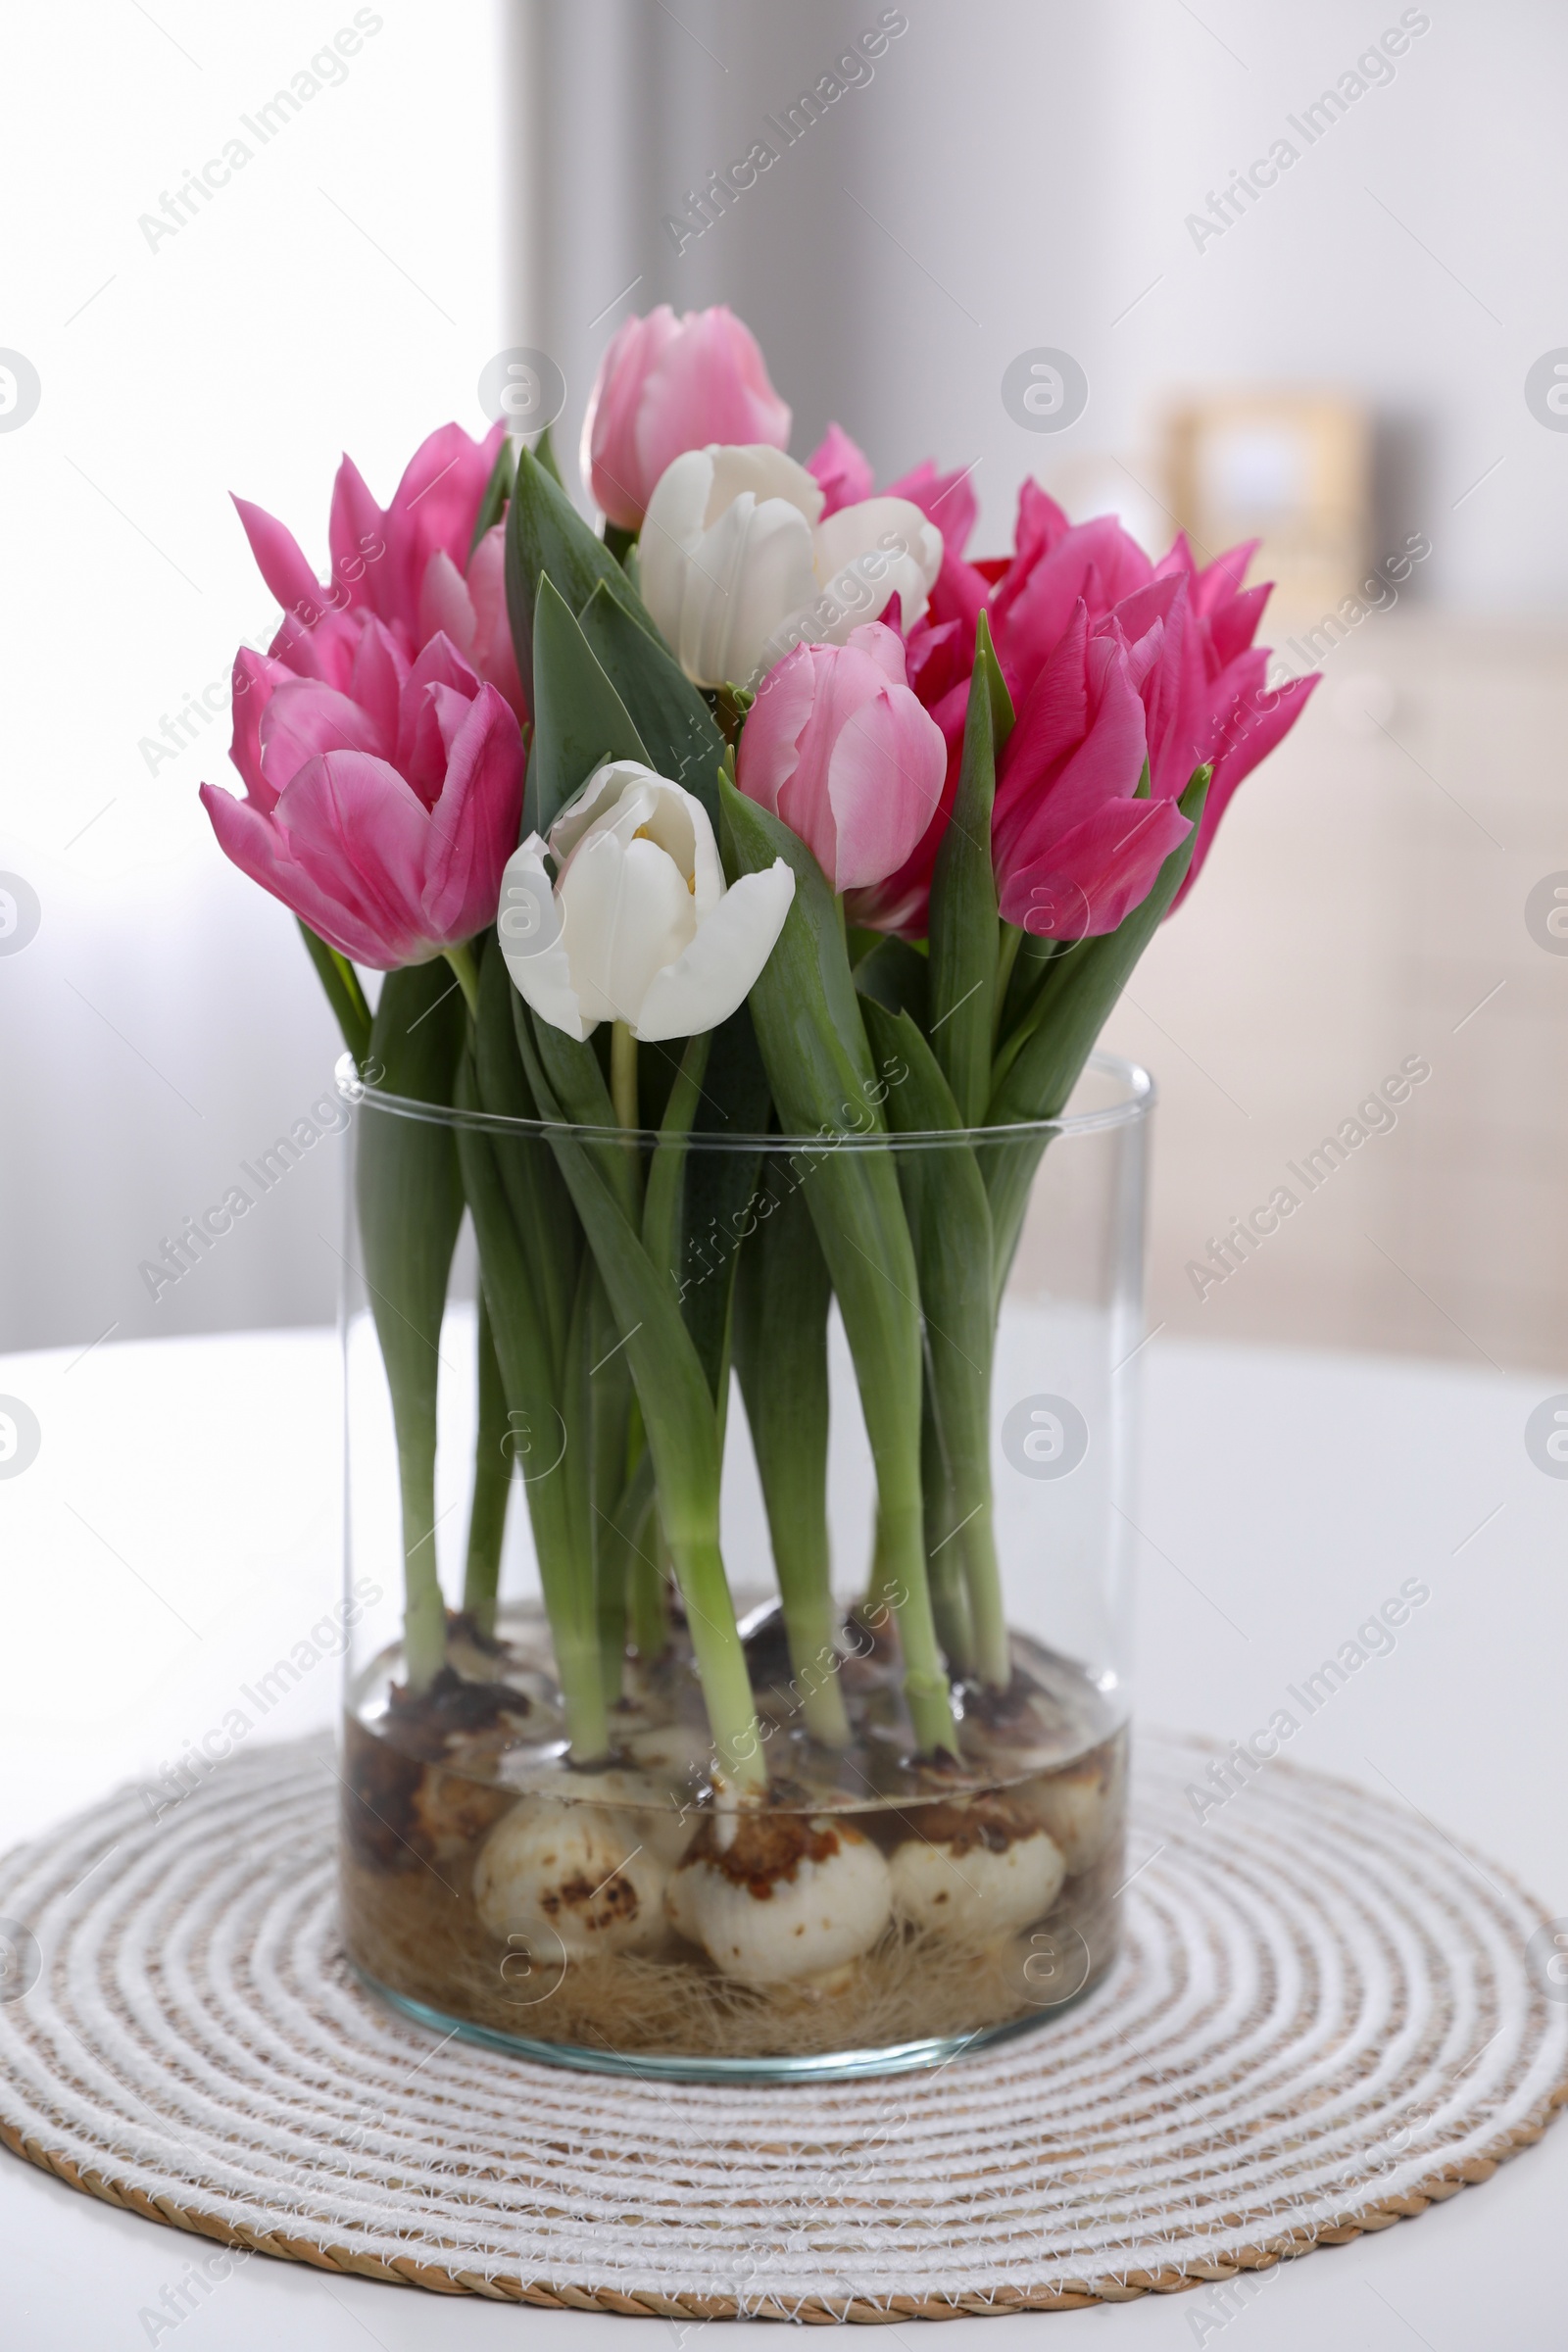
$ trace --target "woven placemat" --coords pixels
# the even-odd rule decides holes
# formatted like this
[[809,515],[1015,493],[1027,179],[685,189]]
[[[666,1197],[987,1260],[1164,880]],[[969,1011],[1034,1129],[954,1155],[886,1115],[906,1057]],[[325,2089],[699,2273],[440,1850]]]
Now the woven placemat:
[[1495,1866],[1469,1855],[1420,1815],[1281,1761],[1200,1823],[1188,1785],[1214,1791],[1205,1743],[1145,1734],[1140,1743],[1125,1951],[1102,1988],[1038,2031],[925,2075],[797,2088],[702,2087],[572,2074],[423,2034],[365,1993],[347,1966],[334,1929],[334,1760],[318,1742],[255,1752],[223,1768],[156,1825],[130,1790],[0,1865],[0,1914],[35,1936],[40,1974],[24,1996],[0,2002],[0,2135],[13,2152],[106,2201],[222,2241],[338,2271],[514,2302],[669,2317],[889,2320],[1071,2308],[1232,2277],[1424,2211],[1538,2137],[1568,2087],[1568,2011],[1525,1958],[1544,1915]]

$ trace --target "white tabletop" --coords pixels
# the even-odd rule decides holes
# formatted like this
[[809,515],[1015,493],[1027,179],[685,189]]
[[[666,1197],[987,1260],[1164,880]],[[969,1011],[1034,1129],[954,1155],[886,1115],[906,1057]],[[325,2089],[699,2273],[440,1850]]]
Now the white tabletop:
[[[1410,1575],[1430,1585],[1432,1600],[1303,1727],[1292,1754],[1408,1803],[1498,1858],[1555,1911],[1568,1915],[1568,1719],[1561,1675],[1568,1644],[1568,1482],[1542,1475],[1524,1449],[1526,1416],[1554,1386],[1404,1361],[1162,1345],[1147,1349],[1139,1697],[1146,1716],[1229,1737],[1246,1736]],[[258,1655],[318,1617],[336,1594],[338,1530],[335,1342],[308,1332],[189,1340],[0,1359],[0,1392],[28,1403],[42,1431],[37,1459],[0,1490],[0,1844],[33,1834],[113,1783],[153,1770],[215,1721]],[[0,2339],[10,2352],[115,2352],[179,2335],[179,2352],[428,2348],[529,2342],[574,2352],[624,2339],[628,2322],[441,2299],[252,2258],[175,2329],[147,2320],[187,2260],[187,2242],[0,2157]],[[1375,2352],[1422,2343],[1432,2352],[1562,2352],[1568,2304],[1552,2255],[1568,2193],[1568,2123],[1494,2178],[1421,2219],[1290,2267],[1267,2286],[1264,2313],[1236,2317],[1238,2352]],[[1118,2344],[1216,2342],[1202,2291],[1059,2317],[950,2324],[941,2344],[963,2352],[983,2327],[987,2346],[1116,2336]],[[283,1737],[331,1719],[326,1668],[277,1711]]]

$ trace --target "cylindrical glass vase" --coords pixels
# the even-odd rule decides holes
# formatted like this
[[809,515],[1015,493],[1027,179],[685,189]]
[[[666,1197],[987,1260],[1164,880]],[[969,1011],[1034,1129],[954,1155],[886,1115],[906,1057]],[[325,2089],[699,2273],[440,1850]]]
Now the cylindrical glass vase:
[[[668,1293],[712,1385],[721,1452],[718,1571],[682,1542],[686,1502],[659,1475],[647,1434],[669,1400],[643,1392],[664,1369],[612,1303],[562,1175],[595,1157],[633,1241],[656,1224],[658,1139],[633,1132],[566,1129],[389,1098],[342,1068],[357,1113],[343,1308],[348,1447],[341,1910],[347,1952],[370,1986],[427,2024],[561,2064],[697,2080],[828,2079],[940,2062],[964,2047],[1044,2025],[1105,1974],[1117,1948],[1126,1792],[1130,1540],[1151,1079],[1098,1053],[1058,1120],[962,1135],[691,1136],[665,1223]],[[914,1550],[890,1533],[887,1399],[864,1389],[826,1261],[858,1243],[830,1220],[858,1191],[827,1172],[843,1153],[892,1168],[925,1274],[906,1392],[922,1423]]]

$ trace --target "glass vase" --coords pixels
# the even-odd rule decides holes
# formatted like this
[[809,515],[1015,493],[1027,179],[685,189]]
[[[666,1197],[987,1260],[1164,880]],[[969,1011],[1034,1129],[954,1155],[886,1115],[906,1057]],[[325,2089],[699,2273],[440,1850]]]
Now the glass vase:
[[[643,1200],[657,1181],[655,1135],[560,1127],[390,1098],[341,1066],[356,1116],[343,1298],[347,1475],[341,1921],[349,1957],[374,1990],[428,2025],[556,2063],[690,2080],[826,2079],[913,2068],[1049,2022],[1102,1978],[1117,1952],[1128,1747],[1126,1642],[1151,1080],[1135,1066],[1097,1053],[1058,1120],[963,1134],[693,1135],[682,1168],[671,1293],[712,1377],[722,1450],[717,1554],[699,1577],[681,1538],[683,1504],[656,1473],[639,1384],[661,1375],[614,1313],[561,1174],[586,1152]],[[994,1289],[957,1318],[926,1297],[907,1376],[920,1426],[918,1522],[911,1553],[889,1535],[883,1399],[863,1391],[831,1276],[839,1154],[890,1165],[912,1222],[924,1202],[985,1198]],[[495,1197],[527,1239],[536,1288],[564,1299],[554,1391],[520,1373],[515,1320],[537,1313],[490,1222],[462,1205]]]

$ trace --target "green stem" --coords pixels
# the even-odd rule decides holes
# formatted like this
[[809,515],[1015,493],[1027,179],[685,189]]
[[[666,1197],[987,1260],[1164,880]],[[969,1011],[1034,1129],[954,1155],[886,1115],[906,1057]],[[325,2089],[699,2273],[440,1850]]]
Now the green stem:
[[742,1644],[719,1548],[720,1452],[712,1396],[665,1270],[655,1266],[610,1174],[594,1151],[561,1116],[559,1102],[546,1069],[546,1053],[570,1075],[573,1058],[596,1067],[590,1048],[566,1049],[566,1042],[527,1016],[525,1007],[516,1014],[516,1038],[541,1114],[553,1123],[549,1142],[572,1195],[612,1304],[636,1388],[672,1558],[688,1615],[701,1683],[719,1762],[741,1790],[760,1794],[766,1789],[767,1776]]
[[470,1015],[477,1021],[479,1006],[479,979],[477,967],[470,943],[460,943],[442,951],[462,989]]
[[897,1622],[904,1661],[904,1690],[919,1753],[959,1752],[952,1710],[951,1690],[936,1636],[928,1584],[918,1477],[889,1476],[889,1465],[881,1470],[873,1570],[874,1589],[890,1602]]
[[483,1636],[494,1636],[501,1561],[512,1478],[512,1463],[505,1447],[509,1432],[507,1401],[482,1287],[477,1307],[477,1384],[478,1405],[473,1481],[464,1591],[464,1610]]
[[629,1574],[630,1629],[631,1644],[644,1662],[662,1656],[669,1642],[669,1623],[664,1582],[657,1557],[647,1547],[657,1541],[657,1518],[651,1506],[635,1536]]
[[737,1274],[733,1325],[735,1358],[766,1511],[791,1661],[808,1733],[825,1745],[843,1748],[851,1740],[836,1653],[838,1616],[832,1592],[826,1492],[830,1411],[826,1337],[832,1286],[801,1186],[789,1190],[746,1241]]
[[612,1098],[617,1122],[625,1129],[636,1131],[639,1125],[638,1077],[638,1045],[628,1025],[617,1019],[612,1023],[611,1088]]
[[605,1702],[612,1707],[621,1697],[625,1649],[626,1544],[616,1518],[626,1485],[633,1394],[631,1375],[602,1281],[589,1260],[584,1272],[592,1285],[587,1321],[588,1367],[589,1498],[592,1510],[592,1545],[596,1613]]
[[398,1427],[405,1567],[404,1651],[408,1690],[416,1695],[427,1690],[445,1663],[445,1606],[438,1576],[434,1536],[434,1476],[435,1448],[432,1430],[426,1443],[424,1426],[411,1430],[403,1420]]
[[961,1679],[973,1674],[973,1642],[962,1551],[954,1538],[956,1522],[928,1374],[922,1392],[922,1494],[927,1556],[934,1621],[952,1672]]

